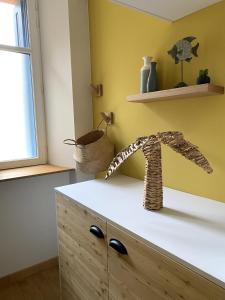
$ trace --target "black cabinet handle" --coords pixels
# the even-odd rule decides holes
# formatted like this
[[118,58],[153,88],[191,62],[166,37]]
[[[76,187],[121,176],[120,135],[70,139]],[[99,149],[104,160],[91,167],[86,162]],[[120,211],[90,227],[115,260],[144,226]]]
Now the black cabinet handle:
[[95,225],[91,225],[90,228],[90,232],[97,237],[101,239],[104,239],[104,235],[101,229]]
[[126,255],[128,254],[126,247],[118,240],[114,239],[110,239],[109,244],[110,248],[111,247],[121,254]]

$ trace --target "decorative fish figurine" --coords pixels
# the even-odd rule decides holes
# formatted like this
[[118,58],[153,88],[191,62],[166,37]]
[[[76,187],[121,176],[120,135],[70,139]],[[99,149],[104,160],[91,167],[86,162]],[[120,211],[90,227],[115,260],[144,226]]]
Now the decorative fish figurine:
[[198,43],[194,46],[193,47],[191,43],[197,38],[189,35],[188,37],[186,37],[181,40],[177,41],[177,43],[173,46],[171,50],[168,51],[168,54],[175,60],[175,64],[177,64],[181,61],[185,61],[190,62],[193,56],[198,57],[198,55],[197,51],[199,47],[199,43]]

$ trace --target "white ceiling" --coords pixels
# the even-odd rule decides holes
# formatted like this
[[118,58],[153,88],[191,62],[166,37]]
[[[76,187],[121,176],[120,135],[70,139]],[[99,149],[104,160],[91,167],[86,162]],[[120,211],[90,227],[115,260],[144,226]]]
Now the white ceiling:
[[207,7],[223,0],[111,0],[124,5],[129,6],[148,13],[168,20],[173,21],[177,20],[192,13]]

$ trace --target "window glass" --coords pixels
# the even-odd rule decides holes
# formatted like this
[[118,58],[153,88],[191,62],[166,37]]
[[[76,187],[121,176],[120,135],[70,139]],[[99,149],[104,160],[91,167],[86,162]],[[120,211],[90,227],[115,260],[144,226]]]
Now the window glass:
[[24,47],[29,48],[28,20],[27,17],[27,5],[25,0],[0,0],[0,44],[5,45],[11,46]]
[[30,59],[30,54],[24,54],[4,51],[0,51],[0,129],[0,161],[9,161],[33,158],[37,156],[37,148],[33,98]]

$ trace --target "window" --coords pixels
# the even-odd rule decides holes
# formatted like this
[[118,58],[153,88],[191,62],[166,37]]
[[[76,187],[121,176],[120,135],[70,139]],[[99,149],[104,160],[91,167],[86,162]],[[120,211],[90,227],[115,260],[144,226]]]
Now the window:
[[41,72],[40,47],[38,32],[37,5],[36,0],[0,0],[0,169],[40,164],[46,162],[46,151],[44,117]]

